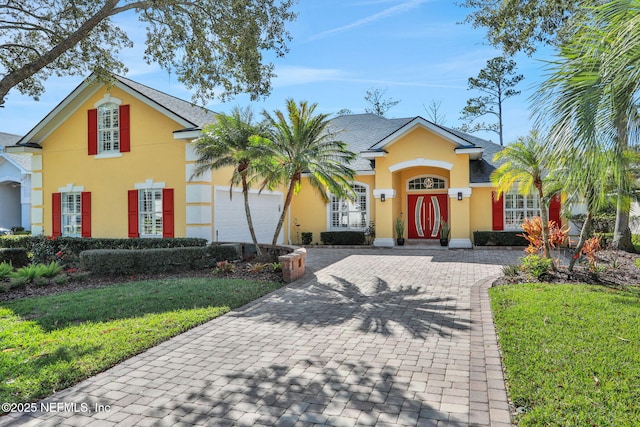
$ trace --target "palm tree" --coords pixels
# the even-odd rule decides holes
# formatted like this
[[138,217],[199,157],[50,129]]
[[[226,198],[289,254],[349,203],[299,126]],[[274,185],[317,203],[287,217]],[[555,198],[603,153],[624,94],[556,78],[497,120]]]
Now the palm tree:
[[636,0],[614,0],[592,9],[592,16],[587,25],[583,22],[570,41],[562,46],[558,58],[550,67],[551,75],[541,86],[541,90],[535,98],[540,123],[546,122],[549,126],[553,145],[560,150],[572,150],[576,156],[584,158],[599,150],[609,151],[614,154],[609,176],[614,185],[617,197],[616,220],[613,245],[621,249],[633,251],[629,226],[629,194],[632,183],[628,179],[630,166],[627,155],[629,147],[637,142],[640,122],[637,113],[639,80],[638,67],[640,48],[638,25],[640,20],[640,2]]
[[235,107],[229,115],[217,115],[215,123],[206,126],[203,130],[203,135],[195,140],[193,144],[198,157],[193,177],[210,170],[215,170],[225,167],[234,167],[230,182],[230,199],[232,195],[233,186],[241,185],[243,194],[246,218],[252,240],[256,248],[257,256],[261,256],[261,251],[259,247],[252,220],[249,202],[249,189],[255,170],[256,157],[259,153],[251,146],[250,137],[257,135],[263,135],[265,131],[264,125],[255,123],[252,112],[249,107],[242,109]]
[[266,139],[254,137],[254,143],[262,152],[263,166],[266,170],[264,184],[271,188],[281,185],[288,187],[281,215],[275,231],[272,244],[275,246],[293,197],[301,188],[303,173],[310,185],[317,190],[326,204],[330,201],[327,191],[339,197],[354,197],[351,185],[355,172],[349,165],[356,158],[356,154],[348,149],[345,143],[336,139],[336,135],[328,130],[329,114],[314,114],[317,104],[308,104],[305,100],[298,104],[289,98],[286,102],[286,114],[277,109],[272,115],[265,111],[263,114],[269,127]]
[[538,195],[540,216],[542,223],[543,255],[551,259],[549,239],[549,229],[547,208],[549,201],[546,194],[548,187],[546,176],[550,157],[545,147],[540,141],[539,131],[532,130],[528,136],[519,138],[515,143],[509,145],[494,156],[494,161],[505,161],[491,174],[491,181],[498,189],[498,196],[511,189],[517,184],[518,192],[523,195],[531,194],[534,189]]

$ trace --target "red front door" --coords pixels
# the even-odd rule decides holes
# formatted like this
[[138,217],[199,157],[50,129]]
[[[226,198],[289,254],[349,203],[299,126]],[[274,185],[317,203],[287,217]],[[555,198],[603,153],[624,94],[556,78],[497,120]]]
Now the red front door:
[[438,239],[441,220],[441,218],[448,221],[448,194],[410,194],[408,198],[408,237],[411,239]]

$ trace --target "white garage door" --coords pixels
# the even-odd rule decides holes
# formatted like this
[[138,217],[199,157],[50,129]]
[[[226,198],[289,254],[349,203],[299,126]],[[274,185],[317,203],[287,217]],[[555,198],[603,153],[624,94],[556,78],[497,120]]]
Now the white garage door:
[[[247,223],[244,205],[244,200],[241,189],[234,189],[232,198],[229,197],[229,187],[215,187],[214,198],[214,240],[221,241],[252,242]],[[260,195],[255,189],[249,194],[249,202],[255,231],[259,243],[271,243],[283,206],[283,193],[263,191]],[[282,230],[277,243],[283,243],[283,232]]]

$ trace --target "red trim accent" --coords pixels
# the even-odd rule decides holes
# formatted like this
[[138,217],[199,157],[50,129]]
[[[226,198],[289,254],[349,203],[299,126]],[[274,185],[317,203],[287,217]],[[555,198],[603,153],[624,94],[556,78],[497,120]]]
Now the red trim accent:
[[89,109],[88,112],[88,155],[96,155],[98,152],[98,146],[97,141],[98,137],[97,114],[97,109]]
[[163,237],[170,238],[174,238],[174,190],[170,188],[162,190],[163,218]]
[[130,152],[130,105],[121,105],[119,108],[119,119],[120,127],[119,131],[120,139],[120,152]]
[[52,193],[52,237],[58,237],[62,235],[61,207],[61,193]]
[[138,190],[128,190],[128,237],[133,238],[139,237],[138,205]]
[[504,202],[502,197],[498,197],[497,192],[493,191],[492,194],[492,230],[496,231],[500,231],[504,230]]
[[91,192],[81,192],[81,237],[91,237]]
[[560,195],[556,195],[551,199],[549,207],[549,220],[554,222],[560,227],[562,226],[561,213],[561,199]]

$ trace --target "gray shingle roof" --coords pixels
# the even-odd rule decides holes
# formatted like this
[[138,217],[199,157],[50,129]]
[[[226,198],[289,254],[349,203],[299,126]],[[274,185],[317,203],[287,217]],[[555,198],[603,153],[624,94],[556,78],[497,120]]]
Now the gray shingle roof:
[[[349,149],[358,153],[369,150],[389,136],[417,118],[416,117],[389,119],[372,114],[356,114],[336,117],[330,121],[329,132],[339,132],[336,138],[348,144]],[[479,147],[484,149],[483,159],[470,161],[470,183],[477,183],[490,182],[490,174],[498,166],[493,160],[494,154],[502,149],[500,145],[451,128],[433,124],[447,132],[467,142],[469,147]],[[369,160],[359,157],[351,166],[358,171],[373,171]]]
[[210,110],[187,101],[178,98],[123,77],[115,75],[116,80],[125,85],[156,103],[164,107],[184,119],[193,124],[194,128],[201,128],[206,124],[215,122],[216,113]]
[[[30,156],[25,154],[21,154],[7,153],[0,149],[0,155],[5,157],[29,173],[31,170],[31,161]],[[21,138],[21,136],[2,132],[0,132],[0,146],[4,147],[16,144]]]

